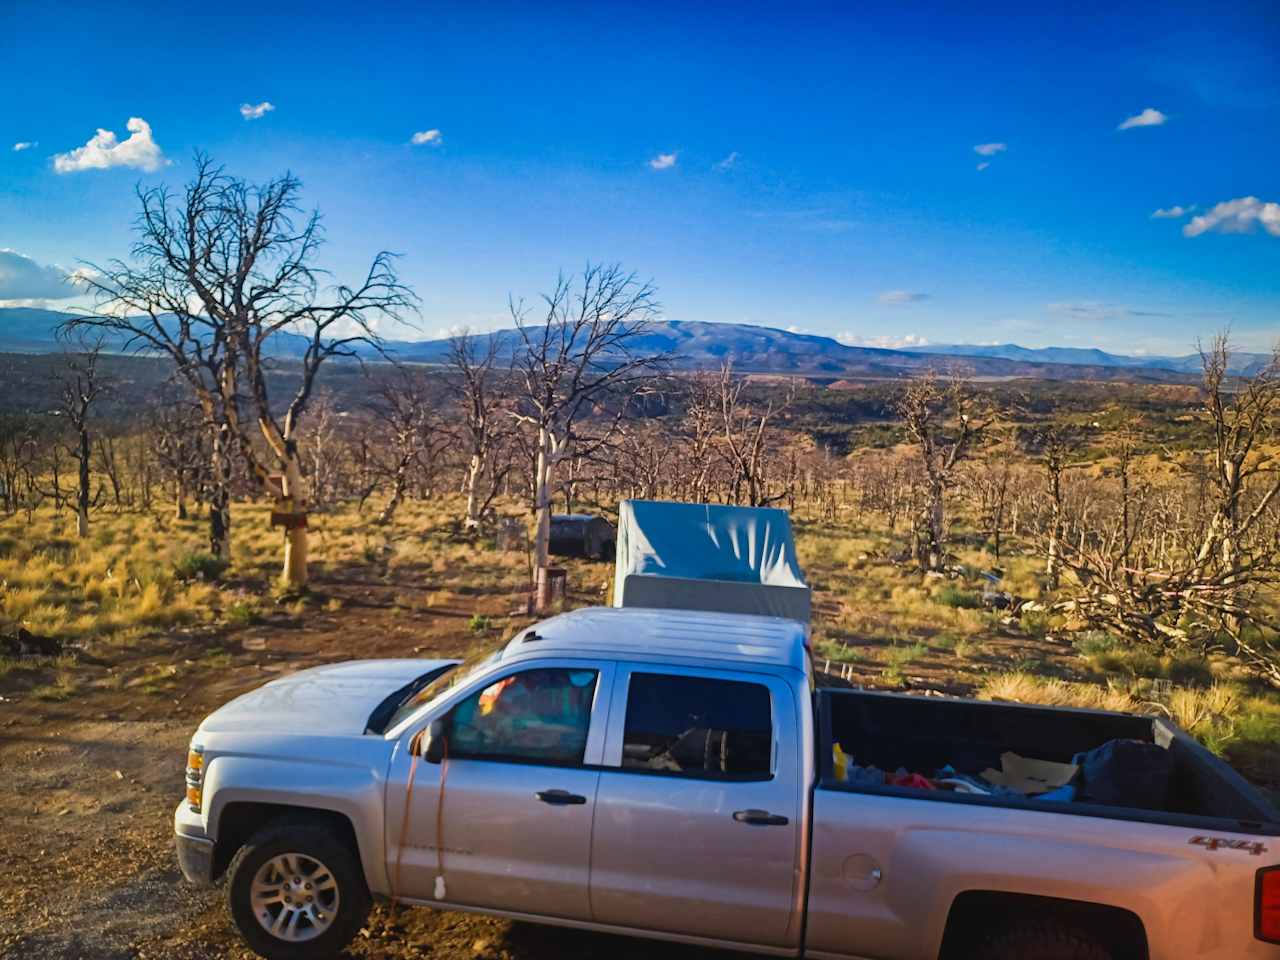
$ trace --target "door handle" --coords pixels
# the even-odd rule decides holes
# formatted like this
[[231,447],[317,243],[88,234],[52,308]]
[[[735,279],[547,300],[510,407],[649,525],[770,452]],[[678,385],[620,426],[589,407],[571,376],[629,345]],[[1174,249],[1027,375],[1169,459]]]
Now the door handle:
[[733,815],[733,819],[738,822],[754,825],[789,825],[789,819],[784,816],[771,814],[767,811],[754,809],[736,811]]
[[561,789],[552,789],[537,792],[535,796],[541,802],[553,805],[584,805],[587,801],[585,796],[574,794]]

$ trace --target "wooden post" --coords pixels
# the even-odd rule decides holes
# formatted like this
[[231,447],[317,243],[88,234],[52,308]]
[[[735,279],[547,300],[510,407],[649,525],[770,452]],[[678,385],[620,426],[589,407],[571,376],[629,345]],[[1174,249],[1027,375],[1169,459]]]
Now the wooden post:
[[554,602],[558,599],[563,602],[567,592],[567,573],[564,568],[543,566],[538,568],[535,587],[535,610],[540,613],[544,613],[551,609]]

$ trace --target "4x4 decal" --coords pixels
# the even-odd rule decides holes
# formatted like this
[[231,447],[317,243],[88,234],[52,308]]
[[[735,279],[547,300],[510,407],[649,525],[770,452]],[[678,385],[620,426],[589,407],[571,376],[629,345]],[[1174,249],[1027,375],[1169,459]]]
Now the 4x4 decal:
[[1262,843],[1243,840],[1202,836],[1194,836],[1188,844],[1203,846],[1213,852],[1221,849],[1242,850],[1247,851],[1254,856],[1260,856],[1267,852],[1268,848]]

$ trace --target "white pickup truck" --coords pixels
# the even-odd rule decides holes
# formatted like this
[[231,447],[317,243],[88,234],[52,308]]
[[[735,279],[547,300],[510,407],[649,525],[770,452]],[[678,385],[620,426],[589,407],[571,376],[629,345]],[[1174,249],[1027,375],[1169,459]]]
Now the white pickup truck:
[[[399,660],[337,664],[281,678],[226,705],[204,720],[191,742],[186,796],[174,815],[179,861],[188,880],[209,883],[226,874],[230,912],[249,945],[266,958],[331,957],[361,928],[373,898],[784,956],[894,960],[1278,960],[1280,950],[1280,823],[1268,803],[1235,773],[1168,722],[1123,715],[816,688],[802,623],[766,616],[631,608],[575,610],[523,630],[500,652],[467,670],[452,661]],[[922,788],[836,770],[834,744],[865,770],[999,767],[1006,752],[1057,762],[1116,739],[1162,746],[1172,759],[1166,800],[1156,809]]]

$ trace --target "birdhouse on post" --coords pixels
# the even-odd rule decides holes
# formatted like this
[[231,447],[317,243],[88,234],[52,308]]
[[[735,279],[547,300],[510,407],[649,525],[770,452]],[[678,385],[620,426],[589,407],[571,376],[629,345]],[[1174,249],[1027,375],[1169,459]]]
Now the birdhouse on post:
[[[272,511],[270,517],[270,526],[275,527],[281,527],[285,529],[306,529],[308,525],[306,511],[297,509],[278,509]],[[302,506],[293,499],[284,497],[284,476],[280,474],[271,474],[266,477],[265,486],[278,505],[292,507]]]

